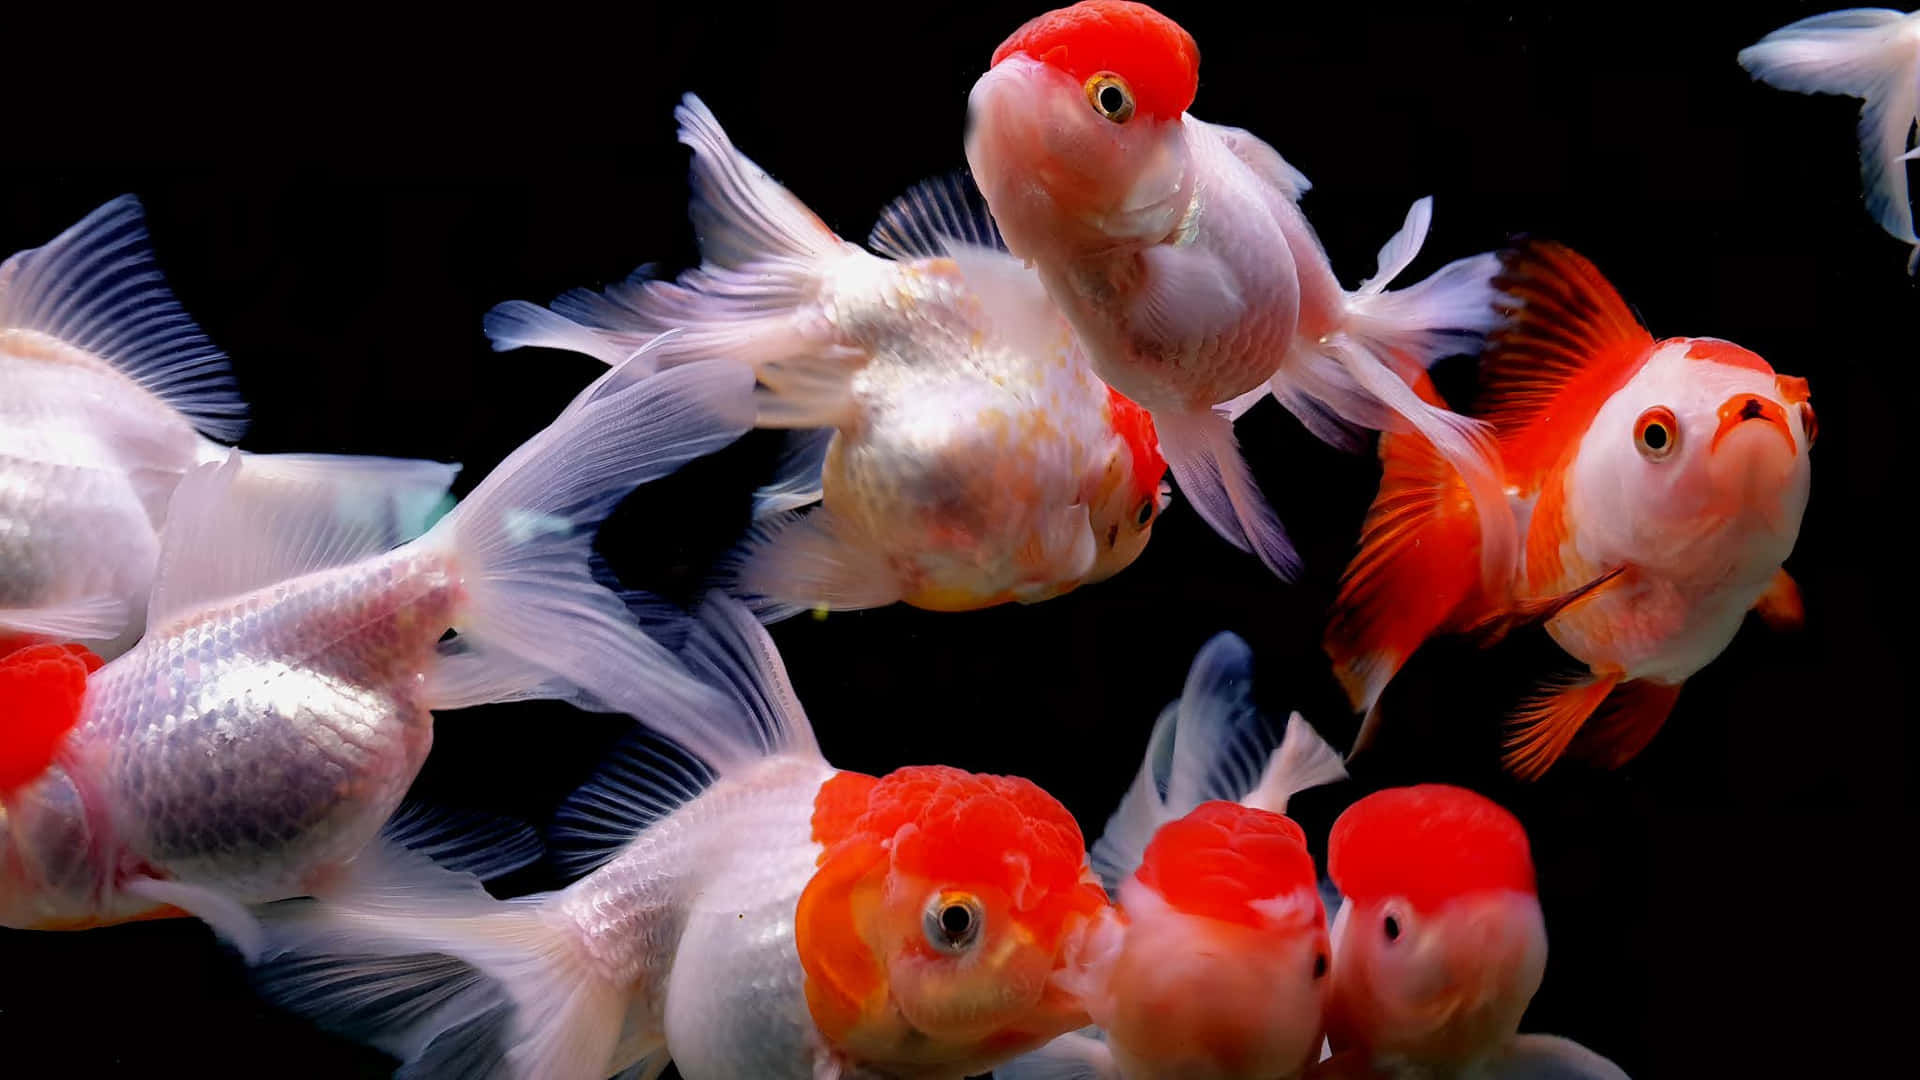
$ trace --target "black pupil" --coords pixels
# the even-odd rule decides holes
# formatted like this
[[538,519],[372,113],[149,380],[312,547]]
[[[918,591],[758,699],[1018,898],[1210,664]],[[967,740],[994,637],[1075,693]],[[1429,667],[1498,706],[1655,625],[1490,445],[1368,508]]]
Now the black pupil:
[[1326,973],[1328,965],[1328,961],[1325,954],[1317,954],[1315,960],[1313,972],[1313,978],[1317,979],[1323,977]]
[[1396,918],[1392,916],[1387,916],[1384,923],[1384,929],[1386,937],[1390,941],[1395,941],[1400,935],[1400,927]]
[[1668,433],[1663,425],[1656,423],[1648,426],[1644,435],[1644,440],[1649,449],[1658,450],[1662,449],[1668,444]]
[[1136,516],[1137,523],[1141,525],[1145,525],[1151,517],[1153,507],[1151,502],[1142,505]]
[[1103,111],[1109,114],[1118,113],[1123,107],[1125,103],[1124,93],[1116,86],[1110,84],[1099,91],[1099,99]]
[[940,917],[940,924],[943,931],[949,938],[957,940],[968,934],[972,927],[973,918],[970,910],[962,905],[950,905],[943,910]]

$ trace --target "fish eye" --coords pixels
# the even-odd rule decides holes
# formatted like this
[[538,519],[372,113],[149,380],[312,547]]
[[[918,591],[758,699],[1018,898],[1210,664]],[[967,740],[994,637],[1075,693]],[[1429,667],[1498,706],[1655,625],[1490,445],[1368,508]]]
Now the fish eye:
[[1643,412],[1635,425],[1635,445],[1642,457],[1650,461],[1660,461],[1670,456],[1678,445],[1679,431],[1677,421],[1672,411],[1662,406],[1656,406]]
[[1106,119],[1117,124],[1125,124],[1135,113],[1135,100],[1130,88],[1122,77],[1112,72],[1099,72],[1089,78],[1084,85],[1086,96],[1095,111]]
[[1318,980],[1326,975],[1328,968],[1328,958],[1325,952],[1318,952],[1315,957],[1312,975],[1313,979]]
[[1152,521],[1156,507],[1156,500],[1151,497],[1142,502],[1135,512],[1134,521],[1137,528],[1144,528]]
[[1814,410],[1809,402],[1801,402],[1798,407],[1808,447],[1813,445],[1817,437],[1818,425]]
[[983,920],[983,914],[977,901],[968,896],[947,895],[937,897],[927,908],[923,917],[923,931],[929,944],[939,951],[951,954],[958,954],[970,948],[978,938]]

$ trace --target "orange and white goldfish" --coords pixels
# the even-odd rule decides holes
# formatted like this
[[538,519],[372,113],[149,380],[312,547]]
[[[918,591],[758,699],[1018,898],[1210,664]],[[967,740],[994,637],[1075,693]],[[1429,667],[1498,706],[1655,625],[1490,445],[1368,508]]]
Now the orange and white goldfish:
[[1801,619],[1799,591],[1780,565],[1794,546],[1810,490],[1809,452],[1817,427],[1805,379],[1777,374],[1765,360],[1738,345],[1712,338],[1652,338],[1593,264],[1562,246],[1533,241],[1506,254],[1500,280],[1512,312],[1482,357],[1476,414],[1497,430],[1510,508],[1525,543],[1501,586],[1487,589],[1477,573],[1477,518],[1458,475],[1414,433],[1382,439],[1382,485],[1365,521],[1359,552],[1345,573],[1325,643],[1356,708],[1369,710],[1409,655],[1435,633],[1461,631],[1530,609],[1550,612],[1545,629],[1585,670],[1572,679],[1548,679],[1512,721],[1506,763],[1520,777],[1536,778],[1571,748],[1611,768],[1632,759],[1658,733],[1685,680],[1724,650],[1750,609],[1779,625]]
[[1920,268],[1920,237],[1916,233],[1907,177],[1908,162],[1920,159],[1920,148],[1909,149],[1911,134],[1920,117],[1920,11],[1905,13],[1888,9],[1848,9],[1805,18],[1773,32],[1740,52],[1737,60],[1754,78],[1787,91],[1844,95],[1863,99],[1859,124],[1862,172],[1868,211],[1886,232],[1914,249],[1907,265],[1910,275]]
[[[90,643],[102,655],[119,655],[137,636],[160,548],[160,530],[174,486],[194,466],[224,460],[245,426],[245,409],[226,359],[191,320],[163,281],[137,199],[126,195],[107,203],[42,247],[18,252],[0,264],[0,635]],[[265,483],[327,484],[334,488],[337,511],[385,532],[394,544],[420,534],[459,467],[435,462],[311,455],[250,455],[247,476]]]
[[[1381,251],[1378,275],[1350,293],[1341,286],[1297,202],[1310,185],[1273,148],[1244,130],[1201,122],[1186,112],[1198,88],[1199,50],[1185,29],[1143,3],[1087,0],[1034,18],[1002,43],[971,93],[966,156],[1010,250],[1034,267],[1103,379],[1150,411],[1179,489],[1216,531],[1287,579],[1297,573],[1298,558],[1240,456],[1224,404],[1241,411],[1268,390],[1315,434],[1335,445],[1357,447],[1356,429],[1414,428],[1434,442],[1492,503],[1497,494],[1490,443],[1483,426],[1419,399],[1401,373],[1473,348],[1492,323],[1491,254],[1458,261],[1406,291],[1383,291],[1417,254],[1430,224],[1431,200],[1416,202],[1402,230]],[[1490,513],[1482,529],[1494,541],[1501,521]]]
[[670,1059],[687,1080],[974,1076],[1087,1021],[1080,1004],[1053,984],[1065,944],[1108,907],[1071,814],[1032,782],[935,766],[902,768],[879,778],[835,769],[823,758],[772,642],[747,608],[715,592],[699,612],[681,655],[729,699],[725,707],[650,713],[647,727],[687,749],[691,758],[640,738],[560,813],[555,845],[572,851],[587,875],[561,891],[506,901],[491,899],[473,878],[382,847],[355,867],[350,887],[324,899],[264,909],[273,962],[261,970],[265,994],[406,1059],[408,1076],[502,1075],[550,1080],[597,1080],[618,1073],[656,1077]]
[[1338,818],[1329,837],[1328,872],[1343,898],[1332,930],[1332,977],[1326,1017],[1331,1056],[1312,1072],[1313,1077],[1489,1078],[1625,1078],[1619,1067],[1576,1043],[1554,1036],[1517,1034],[1522,1016],[1544,977],[1548,944],[1526,832],[1517,819],[1498,804],[1463,787],[1431,784],[1382,790],[1357,801]]
[[1072,346],[1071,332],[1035,283],[1017,299],[1019,336],[991,323],[947,248],[964,246],[966,259],[1027,273],[1001,251],[990,215],[963,178],[927,182],[886,208],[868,243],[885,258],[845,241],[735,148],[706,106],[690,94],[676,112],[682,142],[693,148],[693,215],[705,262],[673,283],[640,274],[602,294],[577,289],[546,310],[521,301],[496,307],[485,324],[496,348],[535,345],[575,349],[614,363],[664,330],[682,331],[655,353],[662,365],[725,356],[751,363],[760,379],[760,426],[797,429],[781,477],[760,494],[755,533],[735,559],[734,584],[770,620],[813,608],[858,609],[900,602],[942,612],[1041,601],[1117,573],[1139,556],[1167,499],[1158,440],[1146,411],[1107,387]]
[[1326,921],[1304,832],[1284,812],[1296,792],[1346,778],[1341,758],[1295,713],[1277,750],[1249,695],[1252,655],[1244,640],[1223,632],[1197,654],[1180,700],[1161,714],[1137,779],[1093,849],[1092,862],[1118,900],[1114,914],[1093,924],[1071,963],[1054,981],[1080,998],[1103,1038],[1071,1033],[995,1072],[1001,1080],[1280,1080],[1301,1075],[1319,1056],[1330,953]]
[[245,483],[250,458],[199,466],[180,482],[169,507],[144,636],[132,650],[88,675],[83,658],[40,645],[0,659],[0,682],[15,681],[0,744],[0,925],[26,929],[72,929],[184,913],[202,917],[249,955],[260,941],[243,905],[325,891],[388,820],[429,754],[434,711],[526,698],[568,698],[597,709],[638,713],[714,696],[668,650],[642,633],[620,598],[589,576],[592,529],[631,488],[741,437],[752,424],[751,378],[735,365],[695,365],[616,385],[614,372],[578,397],[554,423],[514,453],[424,536],[387,551],[388,533],[339,519],[326,484],[300,495],[289,481]]

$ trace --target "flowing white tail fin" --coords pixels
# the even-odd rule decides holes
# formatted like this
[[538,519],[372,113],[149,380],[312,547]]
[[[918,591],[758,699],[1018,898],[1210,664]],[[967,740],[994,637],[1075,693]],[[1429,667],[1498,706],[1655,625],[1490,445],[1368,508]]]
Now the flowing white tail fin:
[[1162,453],[1181,493],[1216,533],[1242,550],[1252,552],[1282,581],[1294,581],[1303,567],[1282,525],[1256,484],[1234,436],[1232,423],[1226,414],[1209,408],[1187,412],[1158,411],[1152,414]]

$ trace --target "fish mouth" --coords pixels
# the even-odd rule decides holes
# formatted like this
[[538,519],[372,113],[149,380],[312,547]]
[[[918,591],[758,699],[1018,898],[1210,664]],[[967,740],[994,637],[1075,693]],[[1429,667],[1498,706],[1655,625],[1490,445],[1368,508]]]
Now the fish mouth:
[[1717,452],[1723,440],[1733,432],[1750,423],[1758,423],[1771,426],[1785,441],[1789,454],[1797,454],[1798,446],[1789,424],[1784,407],[1774,400],[1755,394],[1739,394],[1726,400],[1718,409],[1718,424],[1710,445],[1710,452]]

